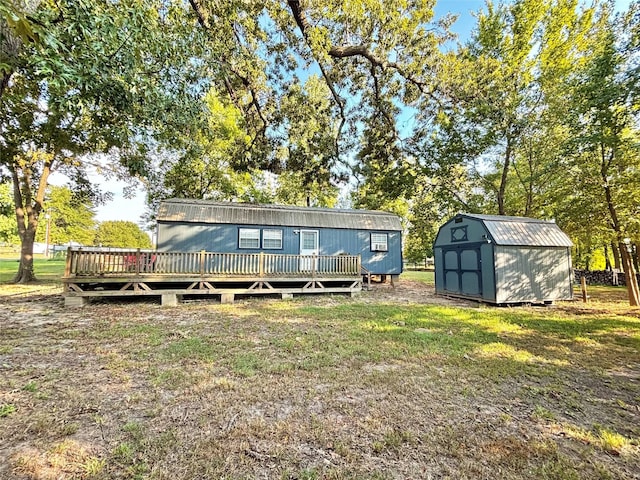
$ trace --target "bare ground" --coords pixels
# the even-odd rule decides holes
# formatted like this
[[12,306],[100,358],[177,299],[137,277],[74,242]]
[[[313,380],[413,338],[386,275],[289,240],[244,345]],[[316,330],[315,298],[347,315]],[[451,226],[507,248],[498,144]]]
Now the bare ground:
[[[504,314],[509,312],[434,296],[432,288],[418,282],[401,281],[396,290],[384,284],[354,299],[337,296],[310,296],[290,302],[260,298],[240,300],[234,307],[196,300],[174,309],[163,309],[154,301],[109,301],[74,310],[64,310],[62,298],[53,290],[2,297],[0,301],[0,479],[135,478],[173,479],[256,478],[311,479],[315,478],[444,479],[604,478],[640,479],[640,358],[637,320],[628,309],[611,312],[597,305],[564,304],[551,309],[524,309],[538,318],[534,324],[518,324],[499,332],[477,329],[467,317],[477,312]],[[544,319],[555,314],[569,316],[574,322],[589,322],[584,333],[571,338],[555,335]],[[414,327],[403,308],[432,310],[454,306],[460,308],[435,312],[448,317],[446,324],[428,320]],[[435,348],[422,351],[411,343],[416,335],[432,336]],[[514,349],[487,354],[499,338]],[[410,329],[413,336],[386,337]],[[361,333],[371,328],[372,342]]]

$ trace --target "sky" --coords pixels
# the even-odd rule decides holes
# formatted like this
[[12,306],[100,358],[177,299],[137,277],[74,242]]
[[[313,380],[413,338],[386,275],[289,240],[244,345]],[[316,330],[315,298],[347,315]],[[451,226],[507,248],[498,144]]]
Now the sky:
[[[133,197],[125,197],[124,191],[126,183],[115,180],[105,180],[99,176],[95,176],[94,180],[100,185],[102,190],[112,194],[113,199],[96,209],[96,219],[100,222],[111,220],[124,220],[139,223],[145,210],[145,193],[141,183],[137,188]],[[457,34],[460,41],[466,40],[475,24],[475,19],[473,13],[483,9],[486,0],[439,0],[435,7],[435,16],[438,18],[448,13],[455,13],[459,17],[450,29]],[[618,10],[625,10],[628,6],[631,0],[616,0],[616,6]]]

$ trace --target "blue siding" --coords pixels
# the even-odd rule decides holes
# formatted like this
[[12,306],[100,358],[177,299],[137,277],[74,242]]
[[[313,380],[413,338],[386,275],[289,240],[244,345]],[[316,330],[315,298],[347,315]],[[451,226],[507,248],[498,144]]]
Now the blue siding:
[[[248,253],[256,253],[262,251],[266,253],[299,254],[300,227],[281,227],[254,225],[209,224],[185,223],[170,223],[158,222],[158,250],[163,251],[207,251],[229,253],[243,252]],[[363,266],[374,274],[398,274],[402,273],[401,231],[359,230],[304,227],[302,229],[319,231],[319,255],[335,255],[342,254],[361,255]],[[283,249],[238,249],[238,234],[239,228],[274,229],[283,229]],[[372,252],[370,248],[370,233],[388,233],[388,252]]]

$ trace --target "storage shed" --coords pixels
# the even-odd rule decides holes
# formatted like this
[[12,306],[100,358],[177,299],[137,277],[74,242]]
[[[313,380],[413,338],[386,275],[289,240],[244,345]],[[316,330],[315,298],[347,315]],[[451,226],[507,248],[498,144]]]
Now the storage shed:
[[572,299],[571,239],[553,222],[522,217],[464,214],[458,214],[440,228],[434,243],[435,281],[436,293],[480,300],[497,304],[530,303],[551,303],[556,300]]
[[233,253],[272,253],[298,255],[361,255],[362,266],[371,274],[397,276],[402,272],[401,227],[400,217],[392,214],[378,211],[316,208],[178,199],[169,199],[161,203],[157,217],[157,247],[159,251],[191,252],[205,250],[210,252]]

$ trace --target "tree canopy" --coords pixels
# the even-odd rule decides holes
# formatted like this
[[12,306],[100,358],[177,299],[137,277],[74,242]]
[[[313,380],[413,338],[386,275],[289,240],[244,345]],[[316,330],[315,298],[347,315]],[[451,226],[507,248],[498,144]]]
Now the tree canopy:
[[131,248],[151,248],[152,246],[150,238],[139,226],[132,222],[128,221],[104,221],[99,224],[95,233],[94,244],[99,246],[106,247]]
[[638,86],[639,3],[617,13],[612,2],[597,0],[588,6],[577,0],[487,1],[468,40],[458,44],[449,30],[455,16],[434,17],[434,0],[275,1],[251,2],[236,0],[173,2],[45,0],[31,4],[3,5],[0,109],[7,120],[2,127],[0,169],[13,181],[17,223],[25,259],[42,211],[47,177],[55,168],[67,174],[73,191],[102,197],[87,184],[86,167],[93,153],[107,152],[120,171],[139,176],[147,186],[151,213],[160,200],[171,196],[332,206],[342,199],[354,206],[390,210],[404,216],[407,228],[406,249],[412,258],[430,254],[431,241],[439,224],[458,210],[555,219],[572,236],[580,252],[605,248],[627,272],[634,268],[626,243],[638,243]]
[[22,243],[21,262],[15,281],[27,282],[33,279],[32,251],[38,223],[44,207],[44,198],[50,174],[56,171],[66,175],[73,190],[100,202],[101,195],[87,178],[87,167],[92,164],[91,154],[108,153],[112,161],[110,167],[124,175],[145,175],[148,169],[147,151],[154,142],[165,141],[175,144],[178,139],[175,132],[184,130],[199,107],[195,101],[202,76],[192,75],[201,66],[193,66],[191,53],[198,45],[198,34],[186,24],[185,10],[178,5],[135,0],[103,1],[68,0],[59,2],[44,0],[1,9],[2,53],[0,60],[3,87],[0,93],[0,114],[2,118],[0,142],[0,176],[11,178],[18,231]]

